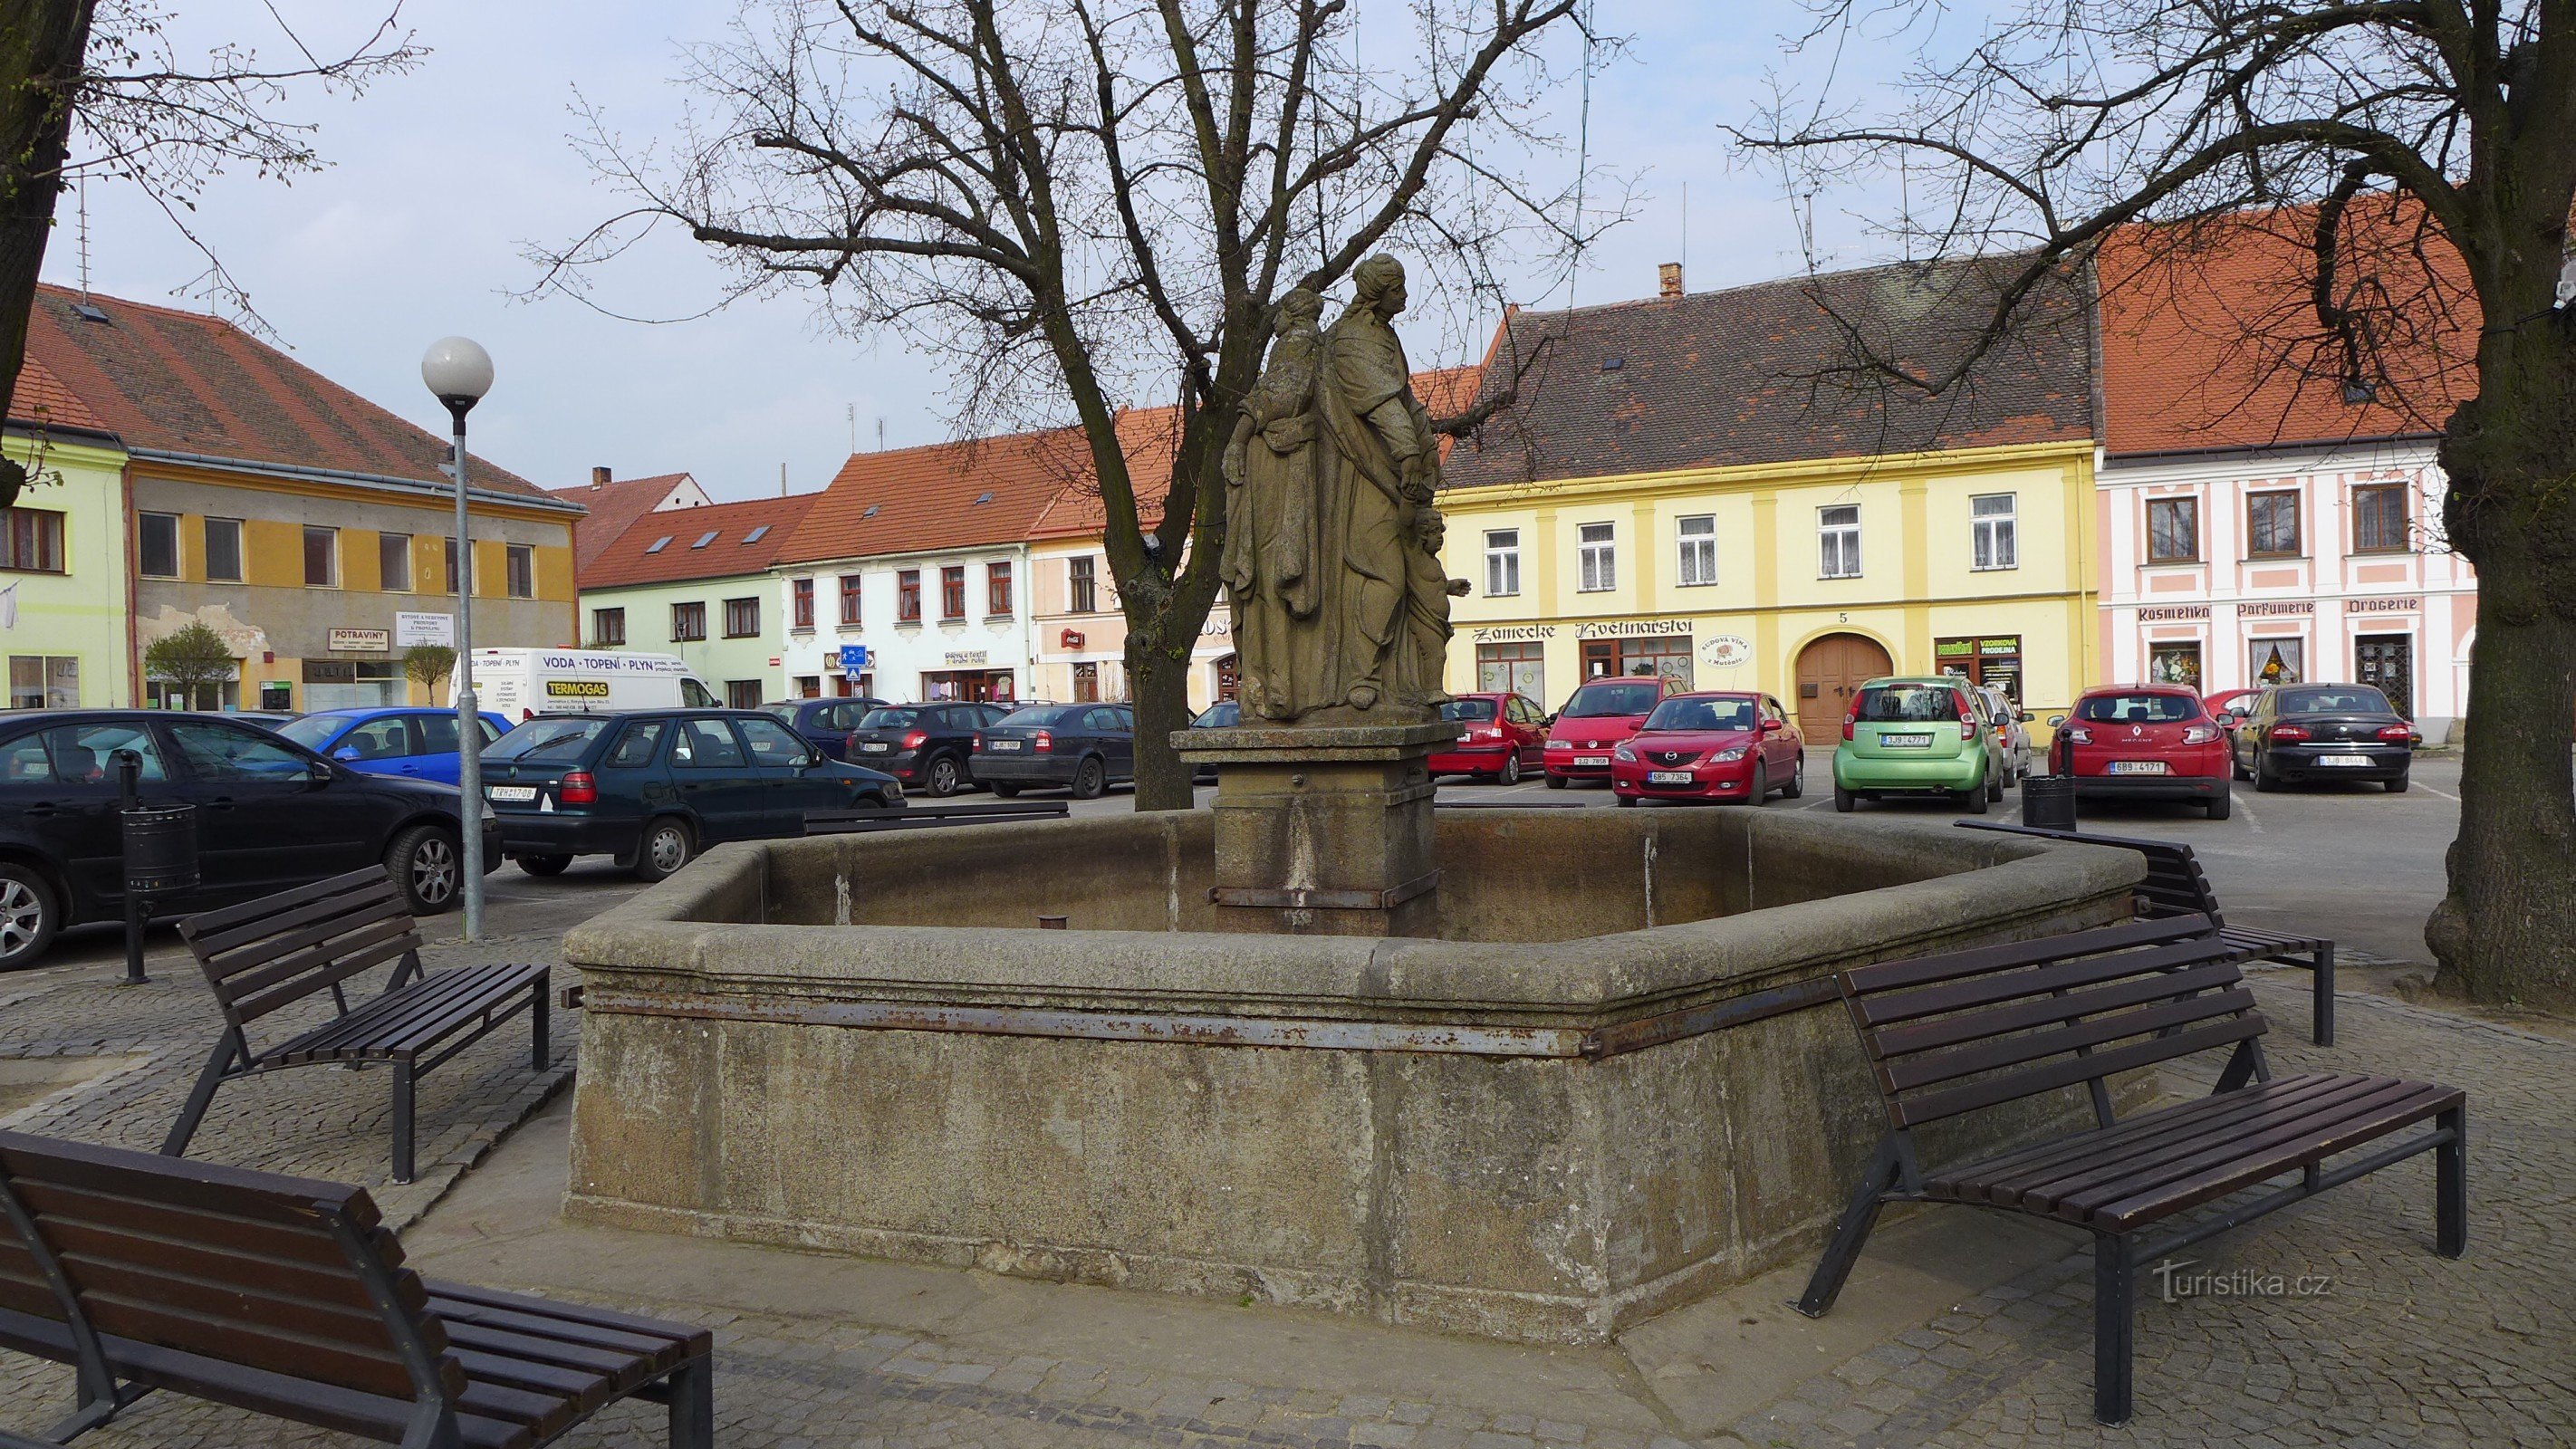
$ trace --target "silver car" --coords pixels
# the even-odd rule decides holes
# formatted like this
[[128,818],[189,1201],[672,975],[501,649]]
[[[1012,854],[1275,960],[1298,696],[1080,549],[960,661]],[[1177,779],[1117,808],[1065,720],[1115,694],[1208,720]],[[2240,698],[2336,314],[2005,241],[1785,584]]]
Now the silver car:
[[2005,763],[2004,779],[2009,783],[2017,784],[2032,772],[2033,748],[2027,726],[2033,717],[2030,712],[2018,708],[2000,687],[1987,685],[1977,687],[1986,702],[1988,716]]

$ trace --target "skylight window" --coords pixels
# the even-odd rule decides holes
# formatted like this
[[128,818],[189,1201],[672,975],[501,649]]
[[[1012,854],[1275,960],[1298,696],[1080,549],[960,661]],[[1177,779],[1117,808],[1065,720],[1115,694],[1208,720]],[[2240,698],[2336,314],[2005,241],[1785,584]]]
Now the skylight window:
[[660,537],[645,550],[646,555],[657,554],[669,545],[673,540],[672,536],[666,535]]
[[879,505],[872,504],[865,509],[862,516],[863,520],[875,517],[879,510]]
[[692,549],[704,549],[717,537],[720,530],[710,530],[699,536],[691,546]]
[[91,302],[85,300],[73,303],[71,309],[76,316],[93,323],[107,323],[111,320],[105,311]]
[[756,543],[770,531],[770,526],[765,524],[754,528],[740,541],[744,544]]
[[990,503],[994,497],[994,492],[986,491],[979,494],[973,501],[974,505],[981,505]]

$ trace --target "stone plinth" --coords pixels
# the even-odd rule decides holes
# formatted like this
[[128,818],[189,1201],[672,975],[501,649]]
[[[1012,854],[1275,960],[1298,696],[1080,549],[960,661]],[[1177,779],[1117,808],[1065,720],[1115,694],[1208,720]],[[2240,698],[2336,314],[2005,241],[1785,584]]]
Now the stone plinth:
[[1439,918],[1428,755],[1456,737],[1456,725],[1436,720],[1414,725],[1298,727],[1261,726],[1181,730],[1173,734],[1174,747],[1194,765],[1217,765],[1215,882],[1210,899],[1221,907],[1218,930],[1237,932],[1388,937],[1433,935]]

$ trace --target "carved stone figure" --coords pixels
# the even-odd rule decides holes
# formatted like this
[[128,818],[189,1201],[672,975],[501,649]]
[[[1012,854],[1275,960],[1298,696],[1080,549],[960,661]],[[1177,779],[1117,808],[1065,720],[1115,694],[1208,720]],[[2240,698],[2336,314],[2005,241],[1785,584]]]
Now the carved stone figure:
[[1276,336],[1262,376],[1244,405],[1225,455],[1228,533],[1220,572],[1229,590],[1241,667],[1240,699],[1248,716],[1278,722],[1291,721],[1318,696],[1323,659],[1312,629],[1299,626],[1315,616],[1327,563],[1317,550],[1317,421],[1310,405],[1322,340],[1319,323],[1323,302],[1315,293],[1299,287],[1282,298],[1274,328]]
[[1334,693],[1316,704],[1343,722],[1410,723],[1428,716],[1418,662],[1403,640],[1414,553],[1418,551],[1414,512],[1432,497],[1438,482],[1438,444],[1427,412],[1413,395],[1405,352],[1390,323],[1407,304],[1404,270],[1396,260],[1380,253],[1354,268],[1354,300],[1325,336],[1315,396],[1323,434],[1319,492],[1325,558],[1337,561],[1337,578],[1328,582],[1321,617],[1326,627],[1326,674]]
[[1410,651],[1410,671],[1420,704],[1433,707],[1451,701],[1444,687],[1445,663],[1454,629],[1450,621],[1450,599],[1471,592],[1469,580],[1447,577],[1440,557],[1445,545],[1445,515],[1425,503],[1416,511],[1414,532],[1417,546],[1411,553],[1407,607],[1407,645]]

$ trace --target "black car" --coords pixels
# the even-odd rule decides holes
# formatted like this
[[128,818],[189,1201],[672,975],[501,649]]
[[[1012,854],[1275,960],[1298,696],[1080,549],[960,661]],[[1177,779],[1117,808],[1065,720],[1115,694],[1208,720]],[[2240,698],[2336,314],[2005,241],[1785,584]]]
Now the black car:
[[2388,793],[2403,793],[2408,787],[2413,747],[2420,737],[2411,723],[2396,712],[2379,688],[2360,684],[2302,684],[2278,686],[2265,691],[2231,734],[2235,778],[2252,780],[2258,791],[2270,792],[2283,783],[2329,778],[2380,782]]
[[872,697],[822,698],[818,697],[763,703],[758,709],[775,716],[829,759],[842,760],[848,735],[868,711],[886,702]]
[[[1238,727],[1241,723],[1239,702],[1231,700],[1220,700],[1191,720],[1189,727],[1193,729]],[[1217,782],[1219,772],[1214,764],[1198,764],[1193,771],[1193,784],[1208,784]]]
[[970,763],[976,732],[1003,719],[1010,711],[1007,705],[941,702],[879,707],[868,712],[848,736],[846,760],[886,771],[909,786],[921,787],[934,797],[945,797],[974,782]]
[[[151,710],[35,711],[0,717],[0,970],[32,963],[64,925],[121,918],[124,907],[118,751],[138,756],[140,804],[197,806],[200,887],[153,901],[156,915],[186,915],[336,876],[365,861],[383,861],[414,913],[436,913],[455,905],[461,880],[460,795],[454,786],[360,773],[264,730],[229,717]],[[484,819],[487,863],[501,859],[496,822]]]
[[1134,779],[1134,713],[1126,704],[1087,704],[1023,706],[982,730],[975,739],[971,767],[974,777],[1005,799],[1026,788],[1069,787],[1076,798],[1097,798],[1112,783]]
[[486,794],[500,821],[502,848],[531,875],[556,876],[578,855],[607,854],[648,882],[667,878],[709,844],[802,834],[806,812],[903,805],[901,786],[884,773],[827,760],[771,713],[698,709],[545,717],[524,722],[484,751],[482,774]]

